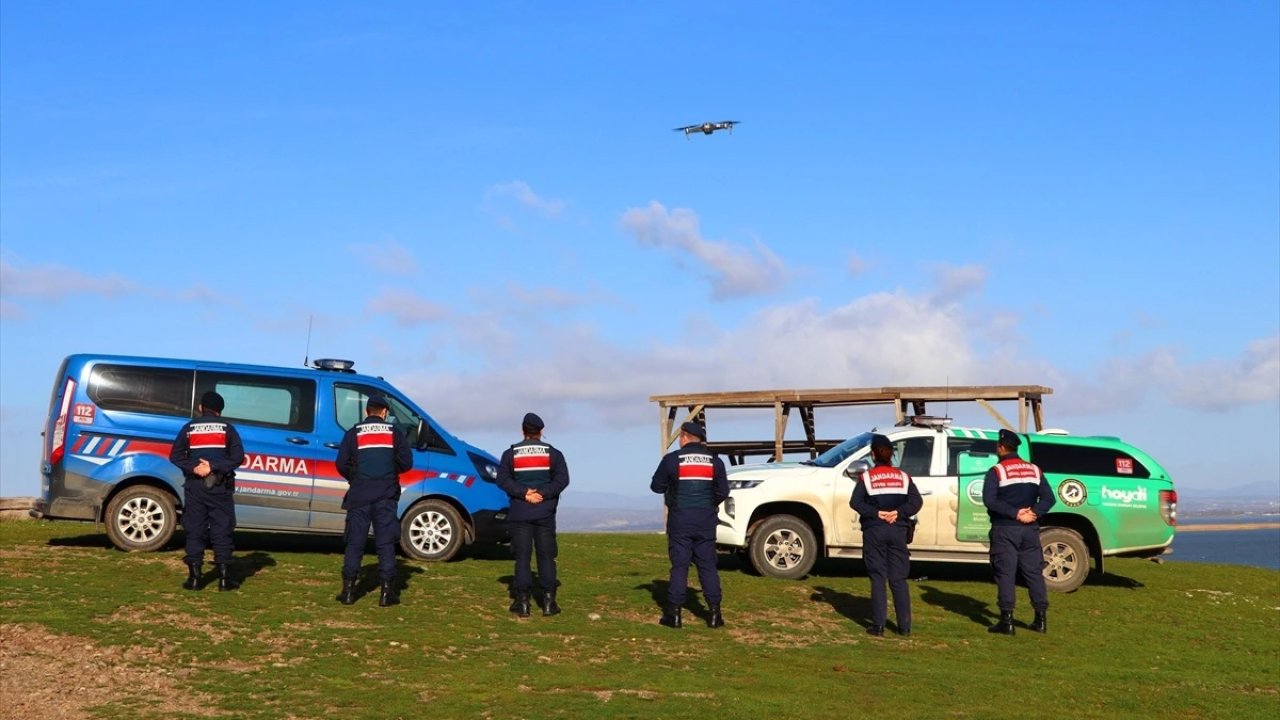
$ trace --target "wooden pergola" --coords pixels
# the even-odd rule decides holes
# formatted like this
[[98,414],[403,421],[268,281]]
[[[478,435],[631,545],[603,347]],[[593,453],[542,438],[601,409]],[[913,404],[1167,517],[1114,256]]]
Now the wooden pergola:
[[[656,395],[649,400],[659,404],[661,432],[661,452],[666,453],[679,436],[679,424],[691,419],[706,426],[706,410],[711,409],[774,409],[774,431],[772,440],[744,441],[713,440],[707,443],[710,448],[729,457],[733,464],[742,464],[747,456],[764,454],[778,461],[789,453],[807,452],[811,458],[847,439],[821,439],[816,435],[815,412],[818,407],[841,407],[884,404],[893,404],[896,425],[908,424],[913,416],[926,416],[926,404],[932,402],[975,402],[991,414],[1002,427],[1027,433],[1029,418],[1037,431],[1043,430],[1042,398],[1052,393],[1052,388],[1036,385],[1009,386],[940,386],[751,391]],[[799,415],[805,435],[804,439],[785,439],[787,424],[793,410]],[[1017,402],[1017,426],[1012,425],[993,407],[992,402]],[[685,415],[677,421],[677,417],[683,408]]]

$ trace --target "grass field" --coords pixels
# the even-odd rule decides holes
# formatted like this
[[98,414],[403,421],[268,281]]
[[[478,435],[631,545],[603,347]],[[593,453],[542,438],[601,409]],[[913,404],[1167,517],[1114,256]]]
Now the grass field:
[[[562,616],[519,620],[506,612],[511,560],[501,547],[447,564],[402,563],[403,605],[377,608],[376,590],[349,608],[336,603],[341,550],[338,539],[243,533],[236,538],[244,588],[232,593],[182,591],[185,572],[178,547],[148,555],[115,552],[90,524],[31,522],[0,523],[0,716],[8,717],[503,718],[1269,718],[1280,717],[1280,573],[1254,568],[1116,560],[1077,593],[1051,596],[1050,633],[997,637],[984,630],[993,617],[994,589],[985,566],[914,565],[911,585],[916,625],[911,639],[866,637],[868,583],[858,562],[824,562],[802,582],[750,576],[733,558],[721,558],[726,628],[714,631],[686,613],[686,629],[677,632],[656,625],[666,586],[665,540],[662,536],[561,534]],[[1019,621],[1030,620],[1025,591],[1020,589]]]

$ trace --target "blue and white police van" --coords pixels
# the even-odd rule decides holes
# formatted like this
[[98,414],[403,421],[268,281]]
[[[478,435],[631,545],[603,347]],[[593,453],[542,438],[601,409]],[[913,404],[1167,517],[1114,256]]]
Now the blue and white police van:
[[43,438],[42,493],[31,514],[37,518],[83,520],[103,524],[112,544],[124,551],[154,551],[166,545],[175,531],[183,505],[183,476],[169,460],[170,445],[183,424],[194,416],[198,399],[205,391],[217,391],[227,402],[223,417],[239,430],[247,457],[236,473],[235,496],[238,529],[330,534],[342,534],[346,515],[340,504],[348,487],[334,464],[343,433],[361,419],[367,397],[384,394],[390,406],[389,418],[404,431],[413,450],[414,467],[400,477],[401,546],[407,557],[445,562],[470,542],[506,540],[507,495],[495,485],[498,461],[490,454],[451,435],[417,405],[383,379],[356,373],[350,360],[316,360],[311,367],[285,368],[190,360],[81,354],[65,358],[55,377]]

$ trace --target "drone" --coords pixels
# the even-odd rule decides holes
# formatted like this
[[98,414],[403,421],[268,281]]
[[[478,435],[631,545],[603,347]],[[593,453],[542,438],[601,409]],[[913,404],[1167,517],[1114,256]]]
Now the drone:
[[731,135],[733,127],[740,121],[732,120],[716,122],[705,122],[701,124],[675,128],[674,131],[681,131],[685,134],[686,138],[692,133],[697,132],[701,132],[706,135],[710,135],[719,130],[729,130]]

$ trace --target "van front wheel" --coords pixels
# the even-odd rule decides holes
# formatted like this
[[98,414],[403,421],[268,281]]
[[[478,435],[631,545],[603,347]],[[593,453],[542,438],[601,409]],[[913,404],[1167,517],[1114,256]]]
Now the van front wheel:
[[1076,532],[1066,528],[1053,527],[1043,529],[1040,534],[1044,560],[1043,573],[1047,590],[1059,592],[1072,592],[1083,584],[1090,571],[1090,557],[1088,548],[1082,537]]
[[168,492],[152,486],[139,485],[127,488],[115,496],[108,505],[105,520],[107,536],[115,547],[125,552],[147,552],[159,550],[167,544],[174,534],[176,526],[175,498]]
[[420,560],[445,562],[455,557],[463,545],[464,537],[464,523],[458,511],[448,503],[438,500],[426,500],[411,508],[401,521],[401,547],[406,556]]

